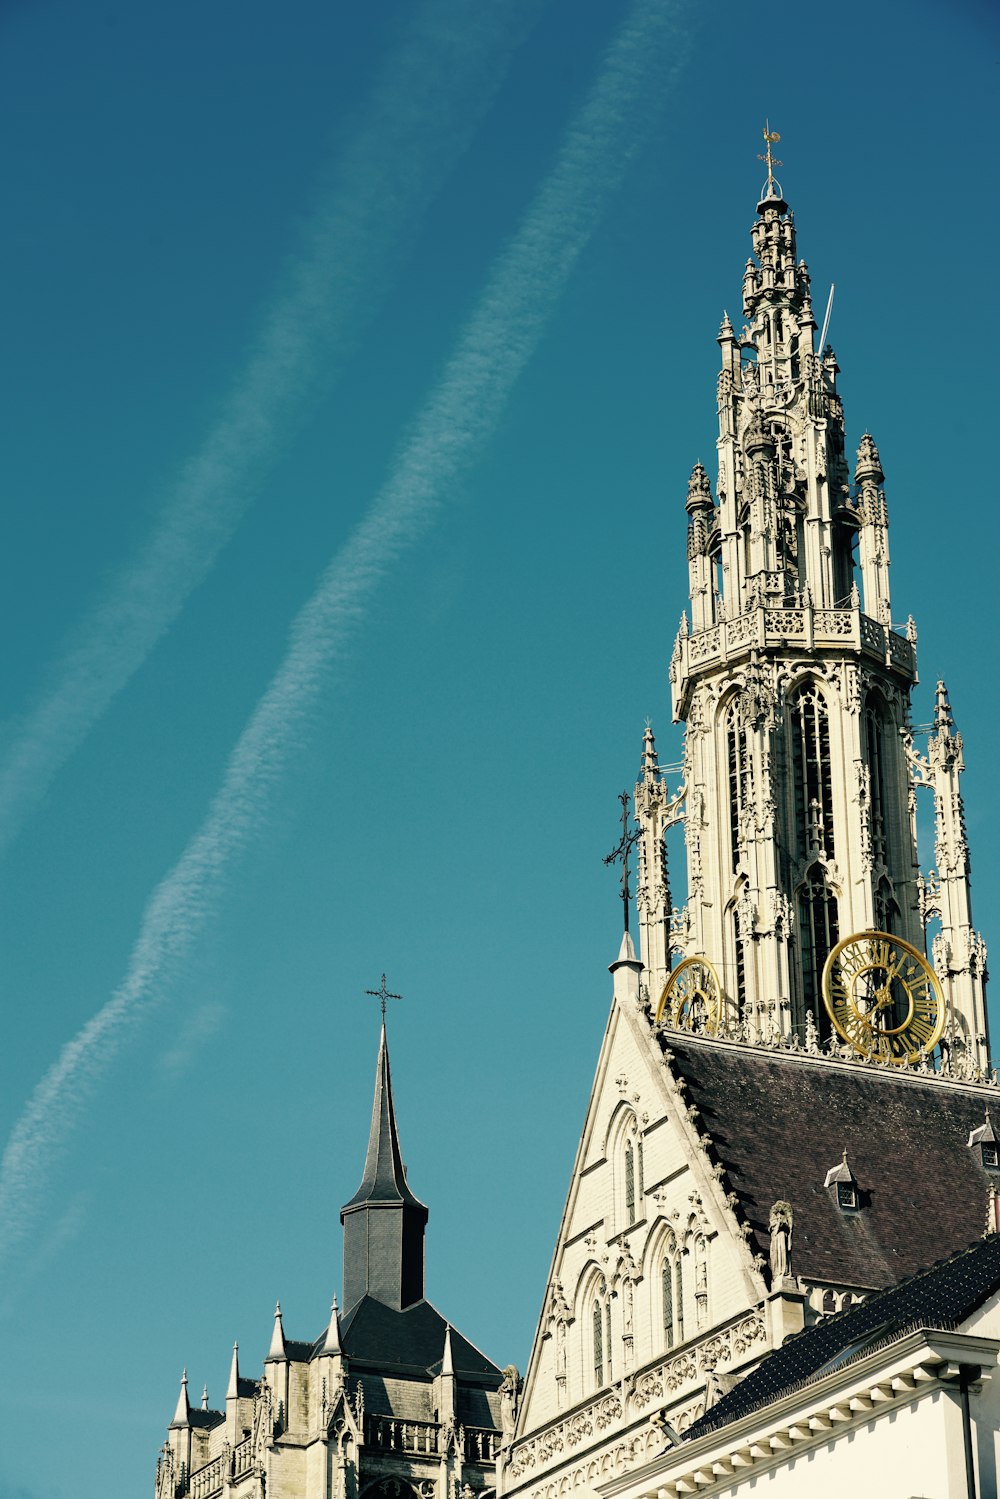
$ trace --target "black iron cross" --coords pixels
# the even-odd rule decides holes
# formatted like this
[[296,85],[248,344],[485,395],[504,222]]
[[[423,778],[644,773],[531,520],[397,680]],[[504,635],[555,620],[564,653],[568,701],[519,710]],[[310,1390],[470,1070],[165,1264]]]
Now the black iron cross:
[[621,859],[622,865],[622,874],[621,879],[624,914],[624,931],[629,932],[629,907],[630,899],[629,876],[629,855],[633,847],[641,837],[641,828],[630,832],[628,828],[629,814],[629,797],[627,792],[622,792],[618,799],[622,807],[622,836],[618,846],[602,860],[607,866]]
[[383,972],[381,979],[381,985],[379,991],[371,990],[365,990],[365,995],[376,998],[380,1001],[382,1019],[384,1023],[386,1011],[386,1001],[389,999],[402,999],[403,996],[387,991],[386,976]]

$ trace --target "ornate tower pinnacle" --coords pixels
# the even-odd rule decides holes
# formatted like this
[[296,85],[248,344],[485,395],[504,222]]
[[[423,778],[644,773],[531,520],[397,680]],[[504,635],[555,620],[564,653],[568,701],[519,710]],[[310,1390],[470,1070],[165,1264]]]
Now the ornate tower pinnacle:
[[[751,231],[752,253],[743,275],[744,328],[739,338],[726,315],[719,330],[718,467],[714,487],[700,462],[693,469],[686,492],[690,618],[682,617],[670,667],[674,717],[685,724],[683,780],[671,799],[647,737],[634,805],[642,836],[637,897],[641,949],[654,1004],[674,965],[687,956],[707,959],[719,976],[727,1025],[750,1033],[831,1034],[821,991],[825,961],[840,939],[875,930],[924,948],[923,916],[937,911],[919,877],[912,803],[914,784],[934,784],[938,810],[941,933],[933,948],[953,1013],[952,1033],[985,1066],[984,949],[971,927],[967,852],[957,780],[963,761],[942,687],[927,761],[911,748],[910,695],[916,680],[915,627],[898,634],[890,622],[888,519],[880,455],[870,433],[860,438],[852,487],[835,355],[816,349],[809,272],[798,255],[795,221],[774,174],[776,133],[765,127],[767,176]],[[665,829],[684,818],[689,894],[681,912],[670,909]]]

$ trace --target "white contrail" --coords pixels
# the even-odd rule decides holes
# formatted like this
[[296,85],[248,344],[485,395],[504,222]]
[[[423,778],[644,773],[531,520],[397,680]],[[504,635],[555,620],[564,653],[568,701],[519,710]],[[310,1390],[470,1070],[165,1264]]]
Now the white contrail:
[[511,0],[470,10],[466,0],[423,0],[348,133],[350,138],[335,167],[327,205],[314,219],[215,423],[166,496],[153,530],[77,629],[32,704],[14,726],[0,760],[0,851],[10,843],[59,770],[164,634],[234,532],[269,467],[310,405],[309,388],[319,370],[324,389],[336,377],[389,288],[426,209],[469,144],[503,81],[511,56],[546,0]]
[[685,51],[680,6],[667,0],[637,0],[608,51],[591,93],[568,130],[558,156],[512,241],[500,256],[440,381],[422,411],[371,508],[331,563],[294,622],[286,655],[237,742],[203,826],[149,900],[123,985],[67,1046],[33,1093],[9,1140],[0,1168],[0,1261],[28,1231],[44,1174],[128,1029],[155,1001],[173,964],[185,953],[213,907],[228,867],[262,821],[270,791],[298,743],[334,660],[358,628],[374,590],[392,564],[427,529],[443,499],[492,433],[520,373],[536,347],[559,295],[606,207],[628,159],[646,136]]

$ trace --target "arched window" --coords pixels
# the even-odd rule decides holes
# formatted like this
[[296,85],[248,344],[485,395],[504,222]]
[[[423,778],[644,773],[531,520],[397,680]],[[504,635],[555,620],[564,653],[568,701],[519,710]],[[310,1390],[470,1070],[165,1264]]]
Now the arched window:
[[798,893],[798,929],[801,985],[804,1012],[811,1009],[821,1040],[830,1034],[830,1023],[821,996],[821,979],[826,960],[839,938],[837,902],[828,885],[822,868],[814,864]]
[[661,1262],[660,1270],[661,1300],[664,1345],[667,1349],[684,1340],[682,1259],[681,1253],[671,1236]]
[[794,804],[795,844],[800,858],[821,850],[830,860],[835,854],[832,777],[828,714],[822,695],[814,685],[807,685],[797,691],[790,702],[791,761]]
[[886,716],[884,701],[878,693],[870,693],[867,698],[864,716],[865,743],[870,782],[870,802],[872,853],[874,864],[889,863],[888,838],[888,809],[886,795],[884,756],[884,736]]
[[[746,944],[742,934],[739,908],[735,901],[729,910],[729,921],[732,935],[733,969],[735,977],[735,995],[739,1016],[743,1015],[747,1000],[746,977]],[[737,887],[737,899],[746,887],[747,881],[741,878]]]
[[874,902],[874,920],[876,929],[889,933],[896,933],[899,915],[899,907],[893,895],[890,882],[883,876],[879,881],[875,891]]
[[593,1352],[594,1382],[597,1388],[603,1387],[604,1381],[604,1310],[600,1300],[595,1298],[592,1308]]
[[734,873],[738,866],[741,847],[741,828],[745,814],[752,803],[752,767],[750,738],[738,700],[734,700],[726,714],[726,731],[730,816],[730,836],[732,868]]
[[609,1160],[613,1163],[614,1177],[614,1216],[617,1230],[630,1229],[643,1218],[645,1212],[642,1138],[638,1119],[631,1107],[623,1104],[615,1113],[608,1132],[607,1147]]
[[662,1286],[662,1317],[664,1337],[664,1344],[667,1349],[673,1346],[675,1340],[674,1321],[675,1316],[674,1297],[674,1263],[672,1257],[667,1256],[663,1259],[661,1272]]

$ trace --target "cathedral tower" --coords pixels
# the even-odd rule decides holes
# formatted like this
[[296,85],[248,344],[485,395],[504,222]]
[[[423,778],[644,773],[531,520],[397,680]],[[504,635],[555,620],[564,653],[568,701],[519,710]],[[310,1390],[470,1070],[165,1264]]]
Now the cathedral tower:
[[[924,954],[929,920],[941,921],[931,948],[947,1011],[941,1049],[980,1070],[988,1065],[984,946],[971,924],[968,854],[958,779],[964,760],[942,683],[928,754],[913,748],[909,699],[917,678],[914,621],[893,625],[889,583],[888,519],[879,452],[870,434],[862,436],[851,475],[834,350],[817,348],[808,269],[797,253],[795,224],[769,159],[743,280],[744,329],[738,336],[727,314],[719,330],[718,467],[715,492],[701,463],[692,472],[686,496],[690,615],[683,615],[670,666],[674,718],[685,723],[683,785],[671,797],[658,766],[653,734],[648,729],[634,807],[642,832],[637,900],[642,953],[654,1004],[679,961],[699,957],[721,997],[718,1025],[731,1031],[827,1039],[832,1028],[821,990],[825,963],[839,941],[857,933],[889,933]],[[922,785],[935,791],[938,873],[921,879],[916,848],[915,791]],[[671,909],[665,830],[682,821],[688,862],[688,897],[682,910]]]

